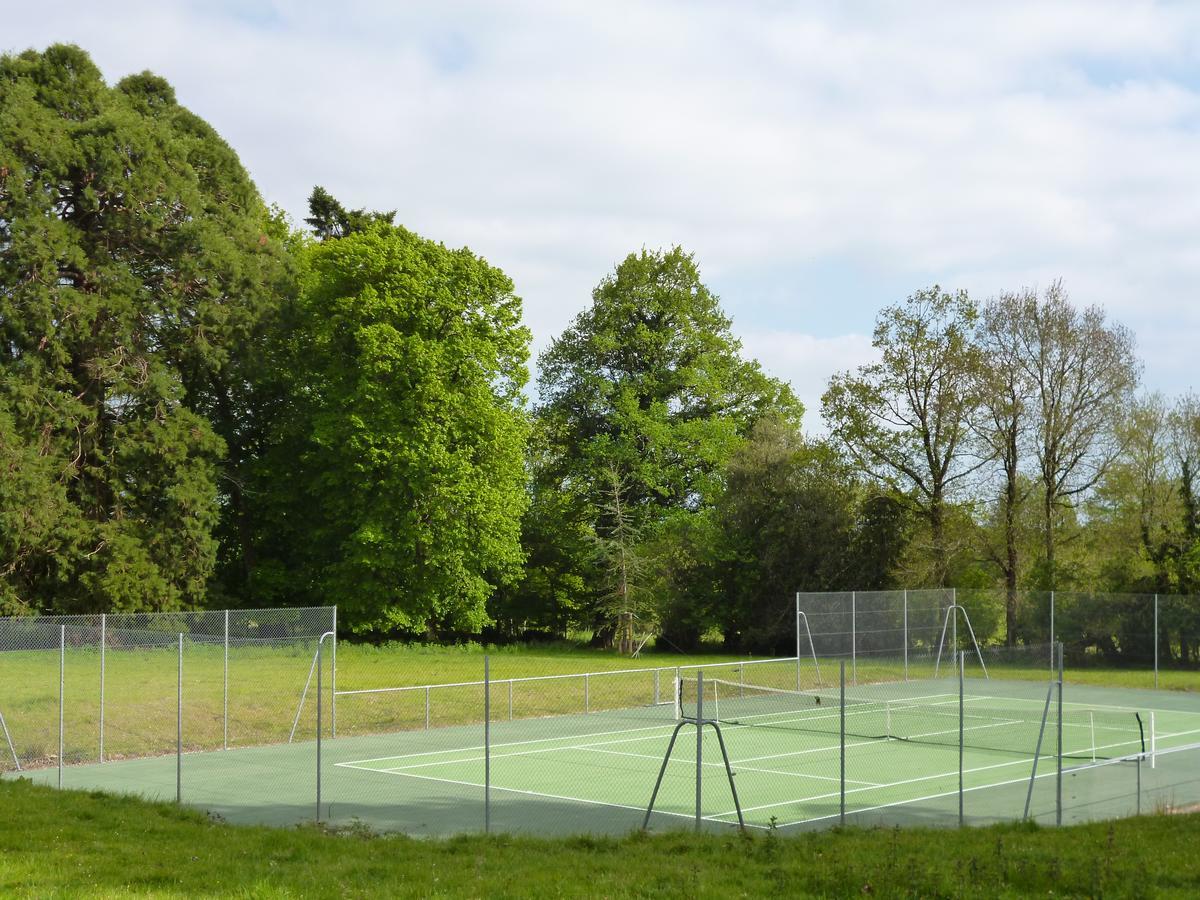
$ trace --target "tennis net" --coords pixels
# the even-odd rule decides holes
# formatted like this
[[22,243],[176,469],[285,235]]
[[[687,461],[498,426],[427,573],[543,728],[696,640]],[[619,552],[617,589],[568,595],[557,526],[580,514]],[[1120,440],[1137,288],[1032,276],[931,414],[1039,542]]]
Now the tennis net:
[[[837,692],[796,691],[707,677],[703,679],[703,717],[723,724],[838,735],[841,728],[840,696]],[[856,738],[957,746],[960,740],[959,699],[957,692],[884,699],[853,697],[845,698],[845,734]],[[1052,705],[1043,724],[1043,703],[1021,704],[1006,698],[967,696],[963,700],[962,743],[966,747],[1034,756],[1042,733],[1042,754],[1056,753],[1057,709]],[[1062,712],[1063,757],[1101,759],[1118,758],[1144,752],[1145,744],[1141,719],[1135,711],[1072,708]],[[699,679],[678,679],[678,712],[681,718],[696,719],[699,705]]]

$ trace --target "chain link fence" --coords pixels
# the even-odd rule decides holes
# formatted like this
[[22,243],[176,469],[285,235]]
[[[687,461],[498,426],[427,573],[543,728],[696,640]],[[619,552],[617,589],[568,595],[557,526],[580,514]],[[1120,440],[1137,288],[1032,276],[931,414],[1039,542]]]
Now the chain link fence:
[[687,828],[801,831],[840,823],[966,825],[1025,818],[1047,824],[1184,809],[1200,803],[1200,705],[1197,694],[1069,683],[1071,653],[1044,643],[1009,648],[987,643],[976,609],[951,592],[913,592],[908,595],[843,595],[800,621],[803,651],[794,657],[676,665],[663,655],[633,660],[595,655],[582,673],[577,654],[352,647],[337,670],[333,609],[0,620],[0,772],[52,784],[132,793],[196,805],[230,821],[285,825],[308,821],[430,836],[479,831],[546,834],[606,833]]
[[[853,677],[858,661],[876,655],[934,655],[1001,643],[1050,645],[1061,640],[1073,671],[1108,666],[1147,674],[1139,685],[1159,687],[1161,672],[1200,671],[1200,596],[1019,591],[1012,599],[1002,590],[931,590],[798,593],[795,598],[797,653],[849,657]],[[1010,598],[1013,633],[1009,641],[1008,627]]]

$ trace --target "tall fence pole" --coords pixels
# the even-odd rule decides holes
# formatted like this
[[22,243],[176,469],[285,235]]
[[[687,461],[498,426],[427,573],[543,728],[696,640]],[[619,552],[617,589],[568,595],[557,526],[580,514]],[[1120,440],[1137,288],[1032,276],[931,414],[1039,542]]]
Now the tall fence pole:
[[332,614],[331,631],[333,635],[331,644],[332,652],[331,677],[331,737],[336,737],[337,731],[337,690],[336,686],[337,672],[337,608],[335,604]]
[[99,696],[99,762],[104,763],[105,713],[106,650],[106,614],[101,614],[100,645],[100,673]]
[[229,681],[228,677],[229,667],[229,612],[227,608],[224,612],[223,668],[223,749],[228,750],[229,726],[228,702],[229,694]]
[[952,589],[952,604],[951,608],[952,616],[952,656],[956,666],[959,662],[959,657],[957,633],[957,627],[958,607],[956,593],[956,589]]
[[704,674],[702,669],[697,671],[696,744],[696,773],[695,796],[695,832],[700,832],[702,824],[702,744],[704,713]]
[[856,592],[852,592],[851,603],[852,647],[851,646],[852,674],[852,679],[855,684],[857,683],[856,672]]
[[845,712],[845,693],[846,679],[845,662],[844,658],[839,661],[840,665],[839,716],[839,821],[841,825],[845,825],[845,794],[846,772],[846,735]]
[[1157,592],[1154,596],[1154,605],[1153,609],[1154,617],[1153,641],[1154,645],[1154,688],[1158,689],[1159,669],[1159,601]]
[[65,625],[60,625],[60,660],[58,741],[58,760],[57,785],[61,790],[63,783],[64,727],[64,699],[65,677]]
[[1056,761],[1057,765],[1056,774],[1056,825],[1062,825],[1063,752],[1063,645],[1059,643],[1055,645],[1057,650],[1057,744]]
[[1055,635],[1055,592],[1051,589],[1049,601],[1049,624],[1051,652],[1051,671],[1053,672],[1056,666],[1055,649],[1057,641]]
[[182,796],[182,730],[183,708],[183,666],[184,636],[182,632],[178,636],[177,700],[176,771],[176,802],[181,804]]
[[485,774],[484,797],[485,833],[490,833],[491,810],[490,805],[490,669],[489,655],[485,654],[484,659],[484,750]]
[[966,651],[960,653],[959,666],[959,733],[958,776],[959,780],[958,799],[958,818],[960,827],[964,826],[964,778],[965,712],[965,680],[964,676]]
[[904,654],[904,676],[906,682],[909,676],[908,671],[909,638],[908,623],[908,607],[907,588],[903,593],[903,632]]
[[333,636],[333,632],[325,632],[319,637],[315,657],[315,666],[317,671],[316,714],[316,822],[321,822],[322,782],[322,761],[323,701],[323,649],[325,639]]
[[796,681],[797,691],[802,690],[801,662],[800,664],[801,652],[800,608],[800,592],[796,592],[795,599],[794,622],[795,626],[796,668]]

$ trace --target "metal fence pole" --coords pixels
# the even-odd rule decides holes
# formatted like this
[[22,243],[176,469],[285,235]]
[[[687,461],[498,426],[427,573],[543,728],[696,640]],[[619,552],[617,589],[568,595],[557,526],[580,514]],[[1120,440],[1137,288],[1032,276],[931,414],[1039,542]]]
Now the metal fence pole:
[[584,681],[584,697],[585,713],[590,713],[590,687],[589,676],[586,672],[583,677]]
[[796,661],[796,681],[797,691],[802,690],[802,681],[800,660],[801,656],[800,606],[800,592],[796,592],[795,597],[795,608],[794,612]]
[[223,749],[228,750],[228,735],[229,731],[228,708],[229,685],[228,678],[229,652],[229,612],[227,608],[224,612],[223,670]]
[[961,652],[959,662],[959,732],[958,777],[959,781],[958,798],[958,810],[959,826],[962,827],[964,823],[964,773],[965,711],[964,707],[965,701],[965,681],[964,674],[966,653]]
[[857,684],[856,671],[856,592],[852,592],[851,604],[852,646],[851,650],[852,668],[852,678],[854,683]]
[[1158,689],[1159,667],[1159,628],[1158,624],[1159,612],[1158,594],[1154,594],[1154,632],[1153,636],[1154,650],[1154,688]]
[[57,785],[61,790],[63,783],[64,728],[64,699],[65,677],[65,625],[60,625],[60,664],[58,742],[58,760]]
[[702,669],[697,671],[696,754],[695,816],[695,831],[700,832],[702,823],[702,744],[704,713],[704,675]]
[[904,677],[906,682],[908,679],[908,661],[909,643],[908,620],[908,605],[907,590],[903,591],[903,632],[904,654]]
[[315,798],[316,802],[315,815],[315,821],[320,824],[321,818],[322,765],[322,748],[323,676],[323,635],[318,641],[316,653],[317,682],[316,701],[316,769]]
[[489,656],[485,653],[484,660],[484,750],[485,772],[484,799],[485,827],[485,833],[490,833],[491,810],[490,805],[490,663]]
[[1049,611],[1049,623],[1051,651],[1051,671],[1053,672],[1057,664],[1055,656],[1056,652],[1055,621],[1055,592],[1050,590]]
[[1056,643],[1058,676],[1057,681],[1058,690],[1057,705],[1057,744],[1056,761],[1057,765],[1056,776],[1056,825],[1062,825],[1063,751],[1063,644]]
[[99,762],[104,763],[105,712],[106,650],[106,614],[101,614],[100,645],[99,724]]
[[956,598],[956,591],[952,590],[952,604],[951,608],[952,620],[952,639],[951,643],[952,647],[952,657],[956,666],[959,664],[959,655],[957,633],[957,619],[959,611]]
[[846,684],[845,669],[845,662],[844,658],[839,661],[840,667],[839,724],[839,748],[840,754],[839,777],[839,818],[840,824],[845,825],[845,794],[846,772],[846,736],[845,713],[845,688]]
[[181,804],[182,794],[182,739],[183,697],[183,658],[184,636],[182,632],[178,636],[177,702],[176,781],[176,802]]
[[335,605],[332,613],[331,632],[333,636],[331,642],[332,657],[331,670],[331,737],[336,737],[337,731],[337,690],[336,686],[337,670],[337,606]]

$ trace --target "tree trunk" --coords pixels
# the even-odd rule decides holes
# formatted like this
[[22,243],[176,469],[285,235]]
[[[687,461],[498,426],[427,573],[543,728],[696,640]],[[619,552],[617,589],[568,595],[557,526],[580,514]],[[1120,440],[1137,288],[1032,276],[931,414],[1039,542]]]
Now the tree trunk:
[[1044,527],[1044,544],[1046,575],[1046,589],[1052,591],[1056,588],[1055,555],[1055,546],[1053,524],[1053,518],[1054,496],[1050,488],[1046,488],[1044,495],[1043,509]]

